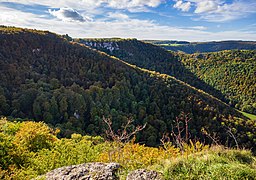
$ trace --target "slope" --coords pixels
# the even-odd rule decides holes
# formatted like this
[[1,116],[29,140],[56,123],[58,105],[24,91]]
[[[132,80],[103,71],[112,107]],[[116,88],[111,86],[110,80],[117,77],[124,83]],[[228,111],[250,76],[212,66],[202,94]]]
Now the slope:
[[68,42],[57,35],[48,32],[1,27],[0,32],[0,65],[1,105],[0,110],[3,115],[15,117],[27,118],[46,122],[62,129],[62,136],[69,136],[74,132],[86,133],[94,135],[99,134],[104,134],[105,130],[102,120],[103,115],[112,118],[114,130],[118,130],[128,117],[133,117],[135,125],[147,123],[147,127],[137,136],[138,141],[153,146],[158,144],[160,138],[164,132],[171,132],[174,125],[173,120],[183,112],[188,113],[192,120],[189,125],[191,138],[203,138],[207,143],[211,140],[200,130],[203,128],[217,134],[222,143],[226,142],[230,145],[234,145],[234,141],[229,137],[226,130],[231,128],[241,145],[248,147],[254,147],[255,131],[255,122],[248,120],[238,112],[213,97],[194,88],[170,76],[135,67],[118,59],[79,44]]
[[114,56],[119,58],[131,64],[151,70],[170,75],[175,77],[193,86],[219,98],[219,99],[224,100],[224,96],[217,90],[207,84],[196,76],[185,67],[180,61],[180,57],[175,54],[176,53],[169,52],[164,49],[154,45],[133,39],[123,39],[116,38],[112,39],[75,39],[75,41],[107,53]]
[[216,89],[221,91],[224,94],[226,99],[229,99],[229,104],[243,111],[251,113],[256,115],[256,51],[242,50],[233,50],[231,51],[223,51],[214,53],[210,53],[189,55],[181,55],[182,59],[182,63],[194,73],[199,78]]
[[[233,50],[214,53],[207,53],[203,54],[197,53],[191,55],[180,53],[168,52],[156,46],[133,39],[129,40],[121,39],[81,39],[77,41],[85,44],[103,51],[110,54],[118,57],[132,64],[142,67],[171,75],[199,89],[201,89],[231,105],[243,111],[256,114],[256,80],[255,76],[256,72],[256,61],[255,50]],[[110,45],[106,46],[107,42]]]

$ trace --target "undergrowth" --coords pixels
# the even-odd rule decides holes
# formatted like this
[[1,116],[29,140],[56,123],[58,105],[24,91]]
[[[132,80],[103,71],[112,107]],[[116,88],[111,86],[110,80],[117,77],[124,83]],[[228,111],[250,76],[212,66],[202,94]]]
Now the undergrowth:
[[10,122],[5,117],[0,120],[0,179],[31,179],[43,174],[53,169],[65,166],[90,162],[118,162],[122,167],[119,172],[120,179],[124,179],[129,171],[142,168],[153,170],[162,173],[165,179],[254,179],[256,176],[256,159],[249,150],[228,149],[218,146],[209,147],[199,142],[190,142],[182,145],[182,149],[176,147],[169,142],[165,142],[161,147],[147,147],[143,145],[135,143],[134,140],[125,143],[117,142],[107,141],[100,137],[83,136],[79,134],[73,134],[70,139],[63,138],[59,139],[56,135],[57,131],[50,128],[45,123],[31,122]]

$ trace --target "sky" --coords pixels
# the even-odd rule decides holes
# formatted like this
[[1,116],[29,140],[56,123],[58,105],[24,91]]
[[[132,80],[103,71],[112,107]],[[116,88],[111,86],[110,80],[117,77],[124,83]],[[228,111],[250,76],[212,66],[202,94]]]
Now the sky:
[[112,37],[164,40],[201,41],[241,40],[245,40],[256,41],[256,0],[39,0],[0,0],[0,25],[13,26],[43,30],[46,30],[60,34],[67,34],[72,37],[77,38],[93,38],[104,37],[108,38]]

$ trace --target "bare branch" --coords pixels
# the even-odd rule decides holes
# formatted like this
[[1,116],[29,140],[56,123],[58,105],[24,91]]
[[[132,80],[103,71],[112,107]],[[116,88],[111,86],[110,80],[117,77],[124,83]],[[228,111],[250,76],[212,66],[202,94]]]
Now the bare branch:
[[108,128],[109,129],[105,131],[107,136],[113,140],[120,143],[123,142],[128,142],[131,138],[133,136],[137,133],[142,130],[146,127],[146,124],[145,124],[142,126],[138,126],[130,132],[128,130],[134,120],[133,120],[130,118],[128,118],[127,123],[124,125],[122,125],[122,129],[119,129],[116,134],[112,128],[112,120],[109,118],[107,118],[103,117],[103,120],[106,124]]
[[[171,135],[172,135],[174,141],[179,148],[183,151],[183,144],[184,142],[188,143],[188,138],[189,140],[190,136],[188,125],[189,121],[193,120],[190,117],[189,119],[189,114],[185,114],[183,111],[180,116],[175,118],[175,132],[173,126],[172,127],[172,131]],[[185,130],[185,142],[182,135],[184,130]]]
[[227,132],[234,140],[236,144],[237,149],[239,149],[239,146],[236,138],[232,132],[232,129],[230,127],[226,126],[227,130]]
[[219,146],[218,139],[217,138],[217,134],[215,133],[212,134],[214,135],[209,134],[207,130],[204,128],[203,129],[202,127],[201,132],[209,138],[218,146]]

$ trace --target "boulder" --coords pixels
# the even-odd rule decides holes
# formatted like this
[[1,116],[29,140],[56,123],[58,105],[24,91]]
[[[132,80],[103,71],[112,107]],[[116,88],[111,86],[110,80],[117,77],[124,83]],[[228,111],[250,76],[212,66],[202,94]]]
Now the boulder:
[[118,163],[84,163],[86,164],[75,165],[63,167],[53,170],[38,178],[40,179],[42,178],[48,180],[117,180],[118,178],[115,174],[120,166]]
[[137,169],[139,170],[132,171],[129,173],[126,179],[127,180],[163,180],[163,178],[161,174],[155,171],[150,171],[143,169]]

